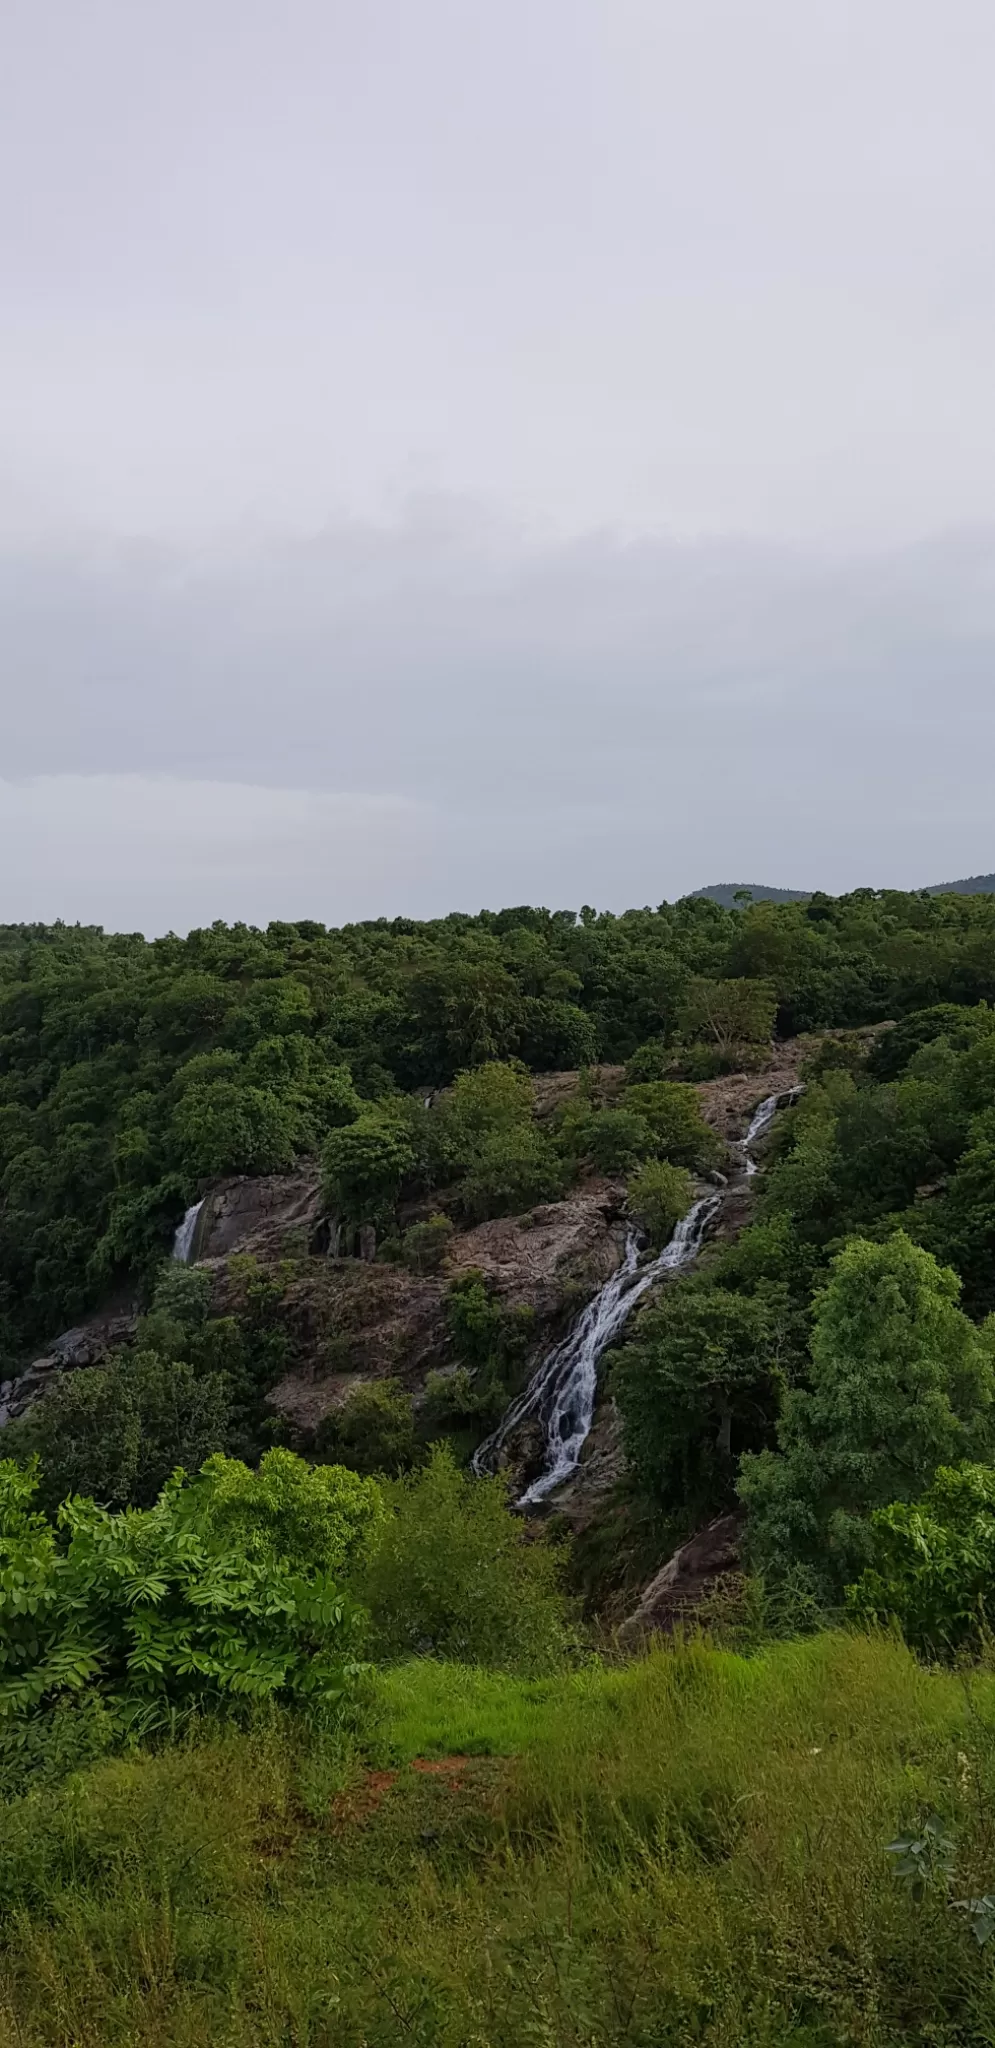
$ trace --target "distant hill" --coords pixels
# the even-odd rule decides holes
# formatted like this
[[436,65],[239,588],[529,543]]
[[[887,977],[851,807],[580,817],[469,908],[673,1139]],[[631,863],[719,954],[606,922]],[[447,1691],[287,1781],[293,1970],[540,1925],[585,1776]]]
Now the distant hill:
[[937,885],[930,885],[926,893],[932,894],[954,893],[967,895],[985,893],[995,893],[995,874],[981,875]]
[[727,908],[735,908],[735,897],[741,892],[746,892],[756,901],[766,901],[782,903],[801,901],[806,901],[812,892],[741,883],[728,883],[707,886],[690,893],[693,897],[710,899]]
[[[712,900],[726,908],[734,908],[737,895],[747,892],[755,902],[789,903],[807,901],[812,892],[741,883],[726,883],[707,886],[690,893],[694,897]],[[995,873],[927,886],[925,893],[935,895],[948,893],[967,894],[995,893]]]

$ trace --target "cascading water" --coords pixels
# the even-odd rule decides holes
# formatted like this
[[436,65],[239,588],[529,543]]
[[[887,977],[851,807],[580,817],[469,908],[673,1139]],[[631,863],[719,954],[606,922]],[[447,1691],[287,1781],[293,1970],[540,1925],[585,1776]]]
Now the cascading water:
[[[680,1271],[695,1261],[709,1225],[725,1200],[723,1193],[701,1197],[678,1224],[666,1248],[644,1267],[638,1267],[639,1243],[635,1230],[628,1231],[622,1264],[583,1311],[567,1337],[544,1358],[525,1390],[512,1402],[496,1431],[477,1449],[471,1464],[478,1477],[495,1471],[506,1443],[523,1422],[534,1415],[543,1429],[546,1448],[544,1470],[519,1498],[519,1507],[535,1506],[575,1471],[593,1419],[600,1359],[644,1294],[664,1273]],[[778,1110],[797,1100],[800,1088],[766,1098],[756,1109],[745,1137],[738,1144],[747,1178],[758,1171],[749,1149],[766,1132]]]
[[173,1259],[185,1264],[189,1261],[193,1247],[197,1224],[205,1197],[186,1210],[183,1220],[175,1232],[172,1254]]
[[758,1172],[758,1166],[751,1154],[751,1146],[766,1133],[778,1111],[792,1105],[804,1091],[800,1085],[787,1091],[767,1097],[757,1106],[746,1134],[736,1147],[743,1153],[746,1178],[751,1178]]

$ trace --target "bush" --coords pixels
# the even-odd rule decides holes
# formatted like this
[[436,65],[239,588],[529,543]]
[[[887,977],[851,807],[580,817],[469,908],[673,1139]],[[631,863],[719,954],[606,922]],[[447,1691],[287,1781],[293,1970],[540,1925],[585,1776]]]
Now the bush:
[[403,1262],[413,1271],[420,1274],[436,1273],[443,1265],[452,1236],[454,1227],[450,1217],[437,1212],[425,1221],[411,1225],[404,1234],[400,1249]]
[[313,1465],[284,1447],[273,1447],[265,1453],[256,1471],[235,1459],[218,1454],[208,1459],[192,1490],[197,1501],[202,1503],[213,1527],[227,1543],[262,1561],[268,1560],[295,1571],[315,1569],[339,1575],[350,1566],[382,1522],[385,1513],[381,1491],[374,1480],[338,1465]]
[[177,1466],[196,1470],[211,1453],[225,1448],[231,1417],[231,1388],[225,1374],[198,1374],[188,1362],[141,1351],[124,1354],[106,1366],[62,1374],[49,1393],[4,1433],[4,1448],[21,1460],[37,1456],[41,1464],[36,1485],[41,1504],[51,1511],[72,1492],[86,1495],[109,1507],[150,1507]]
[[723,1154],[721,1142],[702,1116],[699,1099],[693,1086],[685,1083],[659,1081],[634,1085],[625,1090],[625,1108],[643,1118],[652,1131],[657,1151],[673,1163],[693,1169],[708,1167]]
[[460,1473],[449,1449],[435,1445],[425,1470],[396,1487],[392,1510],[366,1570],[356,1576],[356,1589],[370,1613],[374,1648],[383,1657],[417,1654],[527,1672],[550,1670],[562,1658],[570,1637],[568,1614],[560,1589],[561,1567],[557,1553],[542,1538],[533,1536],[509,1509],[504,1479],[475,1480]]
[[651,1246],[658,1249],[668,1243],[678,1223],[692,1206],[693,1190],[690,1177],[686,1170],[663,1160],[650,1160],[628,1182],[627,1197],[629,1214],[643,1232]]
[[675,1056],[663,1038],[653,1038],[640,1045],[626,1062],[624,1070],[626,1085],[666,1080],[673,1070]]
[[316,1433],[316,1448],[320,1456],[336,1461],[361,1474],[397,1476],[414,1464],[417,1450],[412,1399],[395,1379],[382,1379],[357,1386],[340,1408],[325,1418]]
[[909,1643],[930,1655],[948,1655],[968,1644],[976,1650],[983,1640],[990,1640],[995,1614],[995,1472],[990,1465],[963,1464],[939,1469],[930,1488],[917,1503],[897,1502],[875,1512],[871,1519],[870,1562],[859,1580],[847,1590],[847,1605],[857,1617],[885,1623],[896,1619]]
[[340,1701],[348,1680],[358,1618],[329,1575],[286,1571],[270,1558],[264,1563],[225,1543],[211,1521],[209,1501],[180,1476],[170,1481],[152,1509],[111,1513],[76,1497],[60,1507],[55,1526],[34,1510],[35,1476],[6,1461],[0,1464],[0,1722],[48,1714],[67,1698],[93,1693],[107,1703],[118,1736],[172,1725],[178,1712],[207,1708],[227,1712],[262,1699],[278,1699],[324,1715]]

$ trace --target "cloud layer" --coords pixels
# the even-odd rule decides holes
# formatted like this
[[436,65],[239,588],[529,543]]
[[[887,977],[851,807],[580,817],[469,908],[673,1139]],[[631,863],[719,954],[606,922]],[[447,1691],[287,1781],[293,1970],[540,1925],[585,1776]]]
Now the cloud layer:
[[391,530],[351,524],[310,540],[188,556],[165,547],[6,554],[0,572],[9,691],[0,792],[0,915],[80,916],[154,931],[217,917],[423,915],[523,900],[615,907],[672,897],[709,879],[750,879],[801,886],[915,885],[995,865],[992,814],[995,707],[995,538],[982,532],[875,557],[814,554],[744,543],[620,544],[604,537],[542,546],[463,504],[425,502]]

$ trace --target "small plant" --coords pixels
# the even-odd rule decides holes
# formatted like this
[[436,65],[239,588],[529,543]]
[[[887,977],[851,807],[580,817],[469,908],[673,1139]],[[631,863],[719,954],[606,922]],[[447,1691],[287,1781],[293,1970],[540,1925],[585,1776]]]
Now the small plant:
[[[934,1813],[923,1824],[918,1834],[902,1837],[886,1845],[886,1853],[896,1858],[895,1875],[906,1886],[913,1901],[920,1904],[929,1892],[949,1893],[953,1884],[956,1847],[955,1839],[948,1834],[942,1818]],[[961,1899],[948,1899],[950,1910],[965,1914],[978,1946],[985,1947],[995,1931],[995,1895],[985,1895]]]
[[934,1813],[925,1822],[917,1835],[899,1838],[886,1845],[886,1853],[896,1858],[894,1874],[907,1888],[914,1901],[919,1904],[929,1890],[948,1889],[951,1882],[956,1849],[955,1841],[945,1832],[945,1823]]

